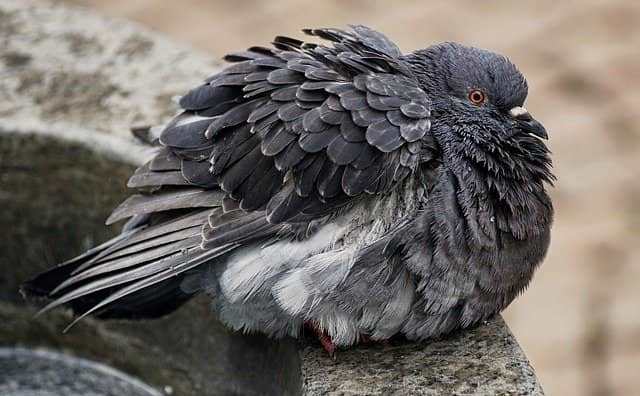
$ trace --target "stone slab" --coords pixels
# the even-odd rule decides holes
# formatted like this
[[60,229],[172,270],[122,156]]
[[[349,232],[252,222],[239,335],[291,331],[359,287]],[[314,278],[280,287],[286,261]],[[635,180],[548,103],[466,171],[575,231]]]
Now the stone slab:
[[124,373],[102,364],[68,355],[41,349],[37,350],[22,348],[0,348],[0,394],[7,396],[118,396],[126,395],[131,396],[163,396],[161,392]]

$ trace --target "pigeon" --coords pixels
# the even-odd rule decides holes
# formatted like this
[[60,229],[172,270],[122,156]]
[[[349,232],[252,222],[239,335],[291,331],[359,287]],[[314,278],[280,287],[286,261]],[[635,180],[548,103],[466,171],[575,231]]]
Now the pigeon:
[[113,211],[106,224],[129,219],[118,236],[22,284],[26,296],[49,298],[43,312],[64,305],[77,314],[74,323],[84,317],[146,319],[169,314],[198,293],[211,297],[212,313],[231,329],[248,333],[259,332],[275,338],[300,336],[311,327],[328,350],[370,340],[383,342],[396,335],[420,341],[474,326],[504,309],[527,287],[548,249],[554,209],[547,191],[555,182],[545,128],[523,107],[529,89],[523,74],[504,56],[449,41],[405,54],[383,34],[358,24],[345,29],[304,29],[318,44],[278,35],[269,47],[256,46],[224,57],[229,65],[180,98],[181,112],[160,131],[158,153],[131,176],[127,186],[137,191]]

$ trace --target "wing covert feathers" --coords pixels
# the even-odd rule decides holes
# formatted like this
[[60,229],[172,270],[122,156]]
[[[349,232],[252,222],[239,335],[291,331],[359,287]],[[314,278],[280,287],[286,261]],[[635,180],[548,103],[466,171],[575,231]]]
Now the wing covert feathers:
[[[165,129],[159,140],[182,160],[181,173],[200,185],[217,186],[239,202],[242,209],[248,211],[266,209],[271,222],[285,222],[300,214],[306,205],[317,206],[320,199],[330,211],[343,196],[355,196],[365,193],[375,194],[387,191],[416,170],[423,151],[436,150],[430,135],[430,101],[402,60],[399,48],[383,35],[364,26],[354,26],[348,31],[333,29],[306,29],[304,33],[330,41],[332,46],[309,44],[299,40],[281,36],[274,38],[274,48],[256,47],[229,55],[225,59],[233,64],[184,96],[180,102],[185,111]],[[291,175],[297,187],[290,192],[299,196],[283,199],[284,176]],[[150,183],[158,179],[142,171],[132,184]],[[167,183],[178,182],[173,173],[163,176]],[[270,213],[278,207],[278,215]],[[205,169],[207,160],[211,168]],[[194,153],[201,155],[194,160]]]

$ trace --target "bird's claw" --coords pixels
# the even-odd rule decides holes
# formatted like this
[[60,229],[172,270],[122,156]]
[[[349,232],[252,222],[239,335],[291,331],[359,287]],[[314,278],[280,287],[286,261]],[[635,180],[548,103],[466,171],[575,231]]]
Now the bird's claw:
[[314,333],[321,344],[324,350],[328,353],[331,358],[335,360],[336,356],[336,346],[329,335],[314,322],[306,322],[304,325]]

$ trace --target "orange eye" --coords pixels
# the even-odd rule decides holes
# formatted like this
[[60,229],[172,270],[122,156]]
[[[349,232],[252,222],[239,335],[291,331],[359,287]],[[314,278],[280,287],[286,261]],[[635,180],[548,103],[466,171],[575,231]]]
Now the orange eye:
[[471,102],[476,105],[480,105],[484,103],[486,99],[485,93],[480,90],[472,90],[471,92],[470,90],[468,97]]

